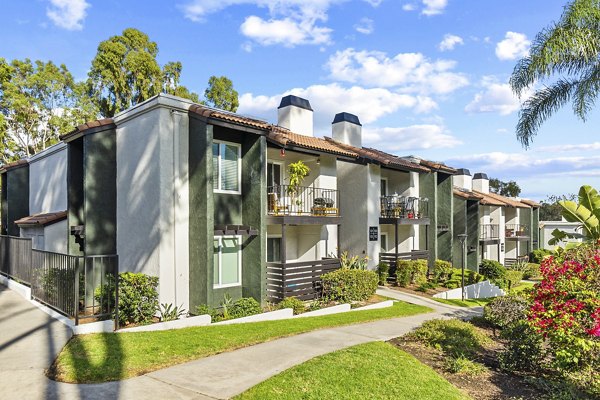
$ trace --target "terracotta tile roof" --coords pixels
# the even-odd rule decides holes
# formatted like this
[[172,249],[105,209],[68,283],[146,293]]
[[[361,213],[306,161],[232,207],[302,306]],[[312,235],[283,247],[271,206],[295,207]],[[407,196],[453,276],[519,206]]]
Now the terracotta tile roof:
[[271,141],[282,146],[286,146],[290,145],[308,149],[346,156],[354,158],[358,158],[359,155],[354,151],[344,146],[340,146],[337,142],[334,142],[320,138],[293,133],[285,128],[278,126],[272,126],[266,137]]
[[488,194],[474,190],[473,192],[482,197],[481,201],[480,199],[480,204],[485,205],[501,206],[505,207],[509,205],[508,204]]
[[190,107],[189,111],[207,118],[212,118],[225,121],[260,129],[268,129],[272,126],[268,122],[243,116],[237,114],[210,108],[200,105],[195,104]]
[[20,160],[5,164],[4,165],[0,167],[0,173],[3,173],[11,169],[13,169],[21,167],[26,165],[29,164],[28,160],[24,159],[20,159]]
[[19,225],[38,225],[43,226],[47,225],[63,220],[67,218],[67,211],[62,211],[60,212],[35,214],[27,217],[22,218],[14,222]]
[[455,187],[454,186],[453,192],[456,196],[469,200],[474,200],[481,201],[483,198],[483,196],[471,191],[468,191],[461,188]]
[[537,208],[541,207],[541,204],[532,200],[528,199],[521,199],[521,202],[532,207]]
[[431,169],[440,171],[451,174],[455,174],[457,171],[456,169],[448,166],[443,163],[420,159],[421,166],[422,165]]
[[486,194],[476,191],[476,193],[485,196],[484,200],[490,204],[490,205],[494,205],[507,206],[518,208],[531,208],[531,206],[515,199],[493,193]]
[[381,164],[385,166],[419,172],[429,172],[429,169],[418,164],[401,157],[384,152],[376,149],[364,147],[360,148],[339,142],[329,137],[325,137],[325,140],[332,145],[353,153],[361,157]]
[[78,126],[72,131],[66,134],[60,136],[60,140],[64,140],[69,138],[77,134],[93,128],[97,128],[99,127],[106,126],[114,124],[113,118],[103,118],[105,119],[100,119],[82,124]]

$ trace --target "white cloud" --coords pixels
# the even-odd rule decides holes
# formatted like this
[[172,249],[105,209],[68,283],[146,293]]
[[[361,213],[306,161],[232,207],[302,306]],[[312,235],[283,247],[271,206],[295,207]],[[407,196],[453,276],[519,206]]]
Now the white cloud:
[[[328,18],[327,13],[331,6],[342,3],[349,0],[191,0],[179,7],[183,12],[185,17],[193,21],[204,21],[207,16],[218,12],[232,6],[251,5],[268,10],[269,18],[253,15],[247,16],[240,28],[241,33],[250,39],[262,45],[271,45],[278,44],[290,47],[303,44],[315,44],[319,45],[331,43],[331,35],[332,29],[324,25]],[[372,6],[377,7],[383,0],[364,0]]]
[[372,19],[366,18],[362,18],[359,22],[358,24],[354,25],[355,30],[360,33],[365,34],[367,35],[372,33],[374,30],[374,22]]
[[418,124],[404,127],[363,128],[363,141],[364,145],[384,150],[388,152],[397,153],[412,150],[418,150],[440,148],[451,148],[463,143],[458,139],[450,134],[442,124]]
[[497,113],[504,116],[512,113],[520,109],[521,103],[531,94],[531,90],[524,94],[521,100],[513,93],[509,84],[497,82],[494,77],[483,77],[482,82],[483,90],[476,94],[471,102],[465,106],[466,113]]
[[459,36],[451,34],[446,34],[443,39],[438,46],[439,50],[442,51],[450,51],[454,49],[457,45],[463,45],[464,43],[463,39]]
[[84,0],[50,0],[51,5],[46,9],[46,14],[56,26],[69,30],[79,30],[83,29],[83,21],[85,20],[87,13],[87,9],[91,5]]
[[301,44],[325,44],[330,42],[330,37],[331,29],[324,27],[317,27],[313,23],[306,21],[296,21],[290,18],[265,20],[256,16],[248,16],[240,28],[241,32],[247,37],[262,45],[266,45],[281,44],[287,47],[291,47]]
[[501,60],[514,60],[518,58],[525,57],[529,54],[529,49],[531,42],[527,38],[525,34],[510,31],[506,32],[505,39],[497,43],[495,51],[497,57]]
[[342,51],[338,51],[330,57],[326,65],[332,79],[345,82],[358,83],[368,86],[383,87],[395,87],[405,92],[412,92],[446,94],[468,85],[468,79],[464,74],[452,72],[457,62],[449,60],[440,60],[432,61],[428,59],[421,53],[401,53],[391,58],[382,52],[372,51],[359,51],[349,48]]
[[335,83],[325,85],[313,85],[306,88],[295,88],[280,94],[271,96],[257,95],[250,93],[242,94],[239,99],[240,105],[238,111],[243,114],[252,115],[272,121],[276,121],[276,109],[282,97],[289,94],[295,95],[309,100],[314,111],[315,133],[329,135],[331,122],[335,114],[341,112],[349,112],[357,115],[363,124],[370,124],[385,116],[404,108],[416,112],[426,112],[437,108],[437,104],[431,99],[425,96],[415,96],[394,92],[384,88],[344,87]]
[[600,150],[600,142],[592,142],[594,143],[576,144],[568,144],[553,146],[544,146],[537,149],[535,151],[549,152],[560,153],[564,152],[585,151],[591,151]]
[[422,14],[430,16],[433,15],[437,15],[443,13],[447,5],[448,0],[422,0],[423,6],[424,4],[424,9],[422,10]]
[[413,11],[417,8],[415,4],[411,3],[407,3],[402,6],[402,9],[405,11]]

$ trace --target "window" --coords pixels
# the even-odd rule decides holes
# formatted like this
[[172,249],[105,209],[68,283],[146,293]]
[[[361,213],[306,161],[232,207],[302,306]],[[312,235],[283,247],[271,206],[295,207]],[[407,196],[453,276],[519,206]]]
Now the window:
[[239,144],[224,142],[214,141],[213,146],[213,188],[215,192],[241,194],[241,147]]
[[382,196],[387,196],[387,182],[388,184],[387,178],[382,178],[380,182],[381,197]]
[[281,185],[281,170],[282,166],[281,164],[269,162],[267,165],[267,186],[269,187]]
[[218,236],[214,238],[213,283],[215,288],[224,287],[237,286],[241,285],[241,269],[242,265],[241,254],[241,236]]
[[387,234],[388,233],[381,233],[380,238],[381,244],[380,242],[381,248],[380,252],[384,252],[384,253],[388,251]]
[[280,252],[281,244],[281,237],[267,237],[267,262],[281,262],[281,256]]

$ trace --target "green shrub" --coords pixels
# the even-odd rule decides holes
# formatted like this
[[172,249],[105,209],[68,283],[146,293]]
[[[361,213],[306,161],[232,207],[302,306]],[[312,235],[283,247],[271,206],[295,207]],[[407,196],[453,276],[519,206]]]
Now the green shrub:
[[421,284],[427,282],[427,277],[428,267],[427,260],[397,260],[396,277],[398,286],[405,287],[409,284]]
[[[474,271],[470,270],[465,270],[465,285],[469,285],[483,281],[485,278],[480,274]],[[449,281],[453,281],[458,282],[458,286],[460,286],[462,279],[462,270],[457,268],[453,268],[450,277]]]
[[294,316],[300,314],[304,312],[306,308],[304,303],[302,301],[295,297],[287,297],[278,304],[278,309],[291,308],[293,309]]
[[461,280],[453,279],[451,279],[444,282],[443,286],[449,289],[453,289],[457,288],[461,286]]
[[365,301],[375,293],[377,289],[379,278],[375,271],[352,269],[339,269],[321,276],[323,290],[323,295],[327,298],[333,301],[344,302],[361,301]]
[[195,307],[195,315],[210,315],[211,317],[211,322],[217,322],[221,320],[222,320],[222,315],[215,309],[205,304],[201,304]]
[[513,270],[507,270],[505,276],[504,280],[506,283],[506,287],[510,290],[515,287],[520,283],[523,278],[523,273],[519,271]]
[[432,282],[426,282],[424,283],[423,283],[416,289],[415,290],[425,293],[427,292],[427,290],[436,288],[436,284],[435,284]]
[[357,255],[350,257],[347,251],[344,251],[340,256],[340,261],[342,269],[358,269],[363,270],[367,269],[368,261],[368,257],[362,257],[362,258]]
[[490,342],[489,338],[477,328],[471,324],[460,320],[454,319],[445,320],[437,319],[427,321],[419,328],[407,336],[417,339],[427,345],[441,350],[449,355],[456,357],[475,354],[478,351],[482,350],[484,345]]
[[474,376],[486,372],[487,368],[481,364],[471,360],[463,355],[453,356],[445,358],[445,367],[448,372],[457,374]]
[[526,320],[520,320],[506,328],[501,333],[501,337],[507,341],[505,348],[499,355],[499,360],[501,368],[509,372],[518,371],[533,372],[539,369],[545,356],[543,349],[543,337],[539,334],[528,324]]
[[547,256],[552,254],[552,251],[545,249],[535,249],[537,250],[533,250],[530,254],[530,260],[532,263],[541,264],[542,260]]
[[387,279],[389,275],[389,271],[390,267],[388,263],[382,262],[378,264],[377,271],[379,278],[379,284],[381,285],[385,285],[387,281]]
[[508,328],[526,319],[529,305],[527,300],[519,296],[510,296],[498,297],[496,298],[484,306],[484,318],[490,323],[495,326],[503,329]]
[[259,314],[263,312],[260,303],[253,298],[249,297],[245,298],[241,298],[233,303],[228,310],[229,318],[234,319]]
[[[159,280],[158,277],[146,275],[142,273],[136,273],[127,272],[119,274],[119,311],[118,316],[120,325],[150,323],[155,313],[158,306],[158,293],[157,289]],[[113,286],[112,291],[115,291]]]
[[159,314],[159,318],[161,322],[173,321],[185,316],[187,312],[182,305],[174,307],[172,303],[164,303],[157,306],[157,311]]
[[453,271],[453,267],[451,263],[447,261],[437,259],[434,263],[433,273],[434,279],[441,283],[449,279]]
[[479,273],[489,280],[500,280],[504,279],[506,272],[506,268],[501,264],[497,261],[493,260],[487,260],[483,259],[479,269]]
[[540,265],[535,263],[521,262],[517,262],[509,267],[508,270],[520,271],[523,275],[523,279],[538,278],[540,277]]

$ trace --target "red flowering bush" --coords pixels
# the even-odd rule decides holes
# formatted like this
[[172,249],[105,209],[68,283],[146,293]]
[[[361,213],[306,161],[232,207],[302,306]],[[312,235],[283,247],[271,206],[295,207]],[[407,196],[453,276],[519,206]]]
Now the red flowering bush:
[[542,280],[534,289],[532,295],[532,303],[528,315],[530,325],[546,339],[553,366],[563,372],[573,372],[590,371],[594,376],[600,365],[600,249],[597,244],[593,245],[585,244],[544,259],[540,268]]

